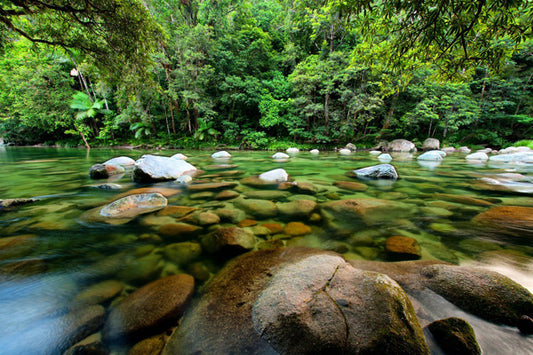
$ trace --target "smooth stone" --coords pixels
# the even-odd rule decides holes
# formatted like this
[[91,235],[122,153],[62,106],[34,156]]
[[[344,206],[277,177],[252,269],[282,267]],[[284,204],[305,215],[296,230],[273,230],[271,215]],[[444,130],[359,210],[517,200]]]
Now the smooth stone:
[[105,184],[90,185],[90,187],[99,189],[104,190],[119,190],[123,188],[121,185],[113,183],[103,183]]
[[457,148],[457,150],[456,151],[460,153],[464,153],[468,154],[471,153],[471,149],[465,146],[464,146]]
[[112,309],[108,317],[103,330],[103,338],[107,340],[128,339],[132,340],[159,333],[175,323],[181,316],[189,302],[194,291],[194,278],[186,273],[162,278],[144,286],[134,292]]
[[284,228],[281,224],[277,223],[264,223],[260,225],[269,229],[271,234],[276,234],[281,232],[285,229]]
[[493,232],[499,234],[523,238],[531,238],[533,235],[533,207],[511,206],[496,206],[475,216],[471,221],[482,228]]
[[372,166],[359,169],[353,170],[353,172],[357,177],[371,179],[390,179],[394,180],[399,178],[398,174],[393,166],[389,164],[381,164],[379,165]]
[[276,169],[268,171],[259,175],[259,179],[260,179],[269,183],[278,182],[284,182],[288,181],[288,176],[287,172],[283,169],[279,168],[280,169]]
[[386,153],[384,154],[380,154],[378,157],[379,160],[384,162],[388,162],[392,161],[392,156],[390,154]]
[[[142,340],[137,343],[128,351],[127,355],[160,355],[162,352],[167,341],[169,337],[166,333],[162,333]],[[86,355],[97,355],[95,354],[83,354]]]
[[124,283],[116,280],[108,280],[92,285],[74,297],[74,302],[76,305],[81,304],[92,305],[105,303],[111,300],[120,294],[124,288]]
[[113,197],[113,201],[115,201],[121,198],[126,197],[132,195],[139,194],[158,193],[164,196],[165,197],[170,197],[181,193],[182,191],[178,189],[167,188],[159,187],[145,187],[143,188],[139,188],[130,190]]
[[349,143],[343,148],[346,149],[347,149],[354,152],[358,149],[357,148],[354,143]]
[[432,151],[428,151],[424,153],[417,157],[417,160],[432,161],[439,161],[443,160],[443,154],[447,154],[445,152],[439,151],[434,150]]
[[249,191],[245,192],[245,195],[249,198],[254,199],[271,200],[273,201],[282,200],[286,198],[291,194],[289,193],[284,191],[272,190],[259,190],[255,191]]
[[231,154],[230,154],[226,151],[219,151],[214,153],[210,156],[214,159],[227,159],[231,158]]
[[80,354],[93,355],[109,355],[110,353],[109,349],[102,342],[102,338],[100,333],[95,333],[75,344],[65,351],[62,355],[76,355]]
[[116,278],[130,284],[141,285],[157,278],[164,267],[164,261],[161,255],[156,251],[145,256],[139,257],[133,255],[126,259],[126,262],[121,266],[121,270],[116,274]]
[[318,193],[319,189],[313,184],[309,182],[294,182],[293,185],[292,189],[296,190],[296,193],[301,194],[314,195]]
[[235,205],[239,208],[243,210],[248,214],[260,219],[275,217],[278,213],[277,207],[275,203],[271,201],[266,200],[254,199],[235,199]]
[[190,217],[197,225],[202,226],[206,226],[216,224],[220,222],[220,218],[217,214],[210,212],[194,212]]
[[120,156],[108,160],[103,163],[105,165],[110,164],[114,164],[119,165],[125,167],[133,167],[135,164],[135,160],[129,157],[125,156]]
[[290,156],[286,154],[281,152],[277,152],[271,156],[274,160],[286,160],[290,158]]
[[337,181],[332,184],[342,189],[353,191],[360,191],[360,192],[368,190],[368,186],[362,183],[353,182],[345,181]]
[[403,139],[397,139],[388,143],[387,148],[389,150],[395,152],[416,152],[416,148],[415,144],[407,140]]
[[351,150],[347,149],[341,149],[338,151],[340,155],[349,155],[353,152]]
[[192,165],[183,160],[166,157],[150,155],[143,155],[140,159],[136,161],[133,173],[133,180],[137,182],[145,182],[160,181],[175,180],[185,174],[194,173],[197,169]]
[[171,238],[179,237],[183,238],[195,235],[199,233],[203,228],[193,225],[184,223],[171,223],[169,224],[165,224],[160,227],[158,232],[161,236],[168,237],[173,237]]
[[172,217],[179,218],[183,217],[197,210],[195,207],[183,206],[168,206],[163,209],[157,212],[156,216],[168,216]]
[[310,150],[310,153],[314,155],[318,155],[319,154],[319,150],[317,149],[314,149]]
[[237,186],[239,184],[232,182],[221,182],[219,183],[208,183],[196,184],[192,184],[188,186],[188,190],[192,192],[203,191],[217,191],[231,189]]
[[317,203],[313,201],[307,200],[302,199],[285,203],[278,203],[277,206],[279,212],[281,216],[286,217],[290,219],[305,219],[309,218],[312,213],[317,209]]
[[255,239],[253,233],[245,229],[237,227],[222,227],[202,237],[202,245],[206,251],[213,254],[216,253],[226,257],[232,257],[250,250],[254,248],[255,244]]
[[219,200],[226,200],[236,198],[240,196],[241,195],[237,192],[232,190],[225,190],[218,193],[218,194],[214,196],[214,199]]
[[394,236],[387,238],[385,244],[385,250],[387,254],[388,259],[393,261],[414,260],[421,258],[421,249],[416,239],[410,237],[400,236]]
[[246,213],[243,211],[239,209],[233,208],[220,208],[214,211],[214,213],[215,213],[220,217],[221,221],[234,223],[235,224],[246,218]]
[[163,209],[167,204],[167,199],[162,195],[158,193],[151,193],[147,194],[142,194],[130,195],[115,201],[102,208],[100,211],[100,215],[107,218],[133,218],[139,215],[156,211]]
[[422,145],[422,150],[439,150],[440,148],[440,142],[438,139],[434,138],[428,138],[426,139],[425,139]]
[[285,226],[284,230],[287,235],[294,236],[299,236],[309,234],[312,232],[311,227],[308,226],[300,222],[290,222]]
[[474,331],[468,322],[460,318],[454,317],[435,321],[428,325],[428,328],[431,332],[437,343],[447,354],[462,355],[481,355],[481,350],[477,341]]
[[178,154],[174,154],[171,158],[181,160],[187,160],[188,158],[188,157],[181,153],[176,153]]
[[255,220],[249,219],[245,219],[241,221],[237,224],[240,228],[249,227],[257,225],[259,223]]
[[178,183],[186,185],[191,183],[193,180],[193,178],[191,176],[187,175],[183,175],[179,177],[175,180]]
[[203,192],[199,192],[193,193],[189,195],[189,199],[194,200],[210,200],[214,198],[215,193],[209,191],[205,191]]
[[453,153],[457,150],[453,147],[444,147],[440,150],[448,154],[451,153]]
[[287,149],[286,148],[286,152],[289,154],[295,154],[299,152],[299,149],[297,148],[292,147]]
[[489,159],[489,158],[487,154],[483,152],[475,152],[477,153],[470,154],[465,157],[465,160],[486,161]]
[[14,259],[27,256],[39,245],[39,240],[37,236],[33,234],[26,234],[17,236],[0,238],[0,260]]
[[382,153],[382,151],[376,150],[373,150],[369,151],[369,154],[374,155],[381,155]]
[[194,261],[201,255],[202,251],[201,245],[199,243],[191,242],[181,242],[179,243],[173,243],[168,245],[163,248],[163,254],[167,260],[181,266],[183,265],[187,265]]

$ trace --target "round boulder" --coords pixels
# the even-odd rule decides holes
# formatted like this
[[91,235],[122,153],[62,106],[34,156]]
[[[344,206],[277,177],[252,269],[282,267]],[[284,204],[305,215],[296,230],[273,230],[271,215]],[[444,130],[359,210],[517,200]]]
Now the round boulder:
[[121,157],[116,157],[109,160],[103,163],[105,165],[110,164],[114,164],[122,166],[126,168],[129,167],[133,167],[135,164],[135,160],[126,156],[119,156]]
[[260,179],[270,183],[277,182],[284,182],[288,181],[288,176],[287,172],[283,169],[279,168],[280,169],[276,169],[268,171],[259,175]]
[[145,155],[135,162],[135,166],[133,172],[133,179],[137,182],[145,182],[162,181],[175,180],[187,173],[195,172],[197,169],[192,165],[183,160],[175,159],[168,157],[149,155]]
[[231,158],[231,154],[230,154],[226,151],[219,151],[214,153],[210,156],[214,159],[227,159]]
[[440,149],[440,142],[438,139],[434,138],[428,138],[423,142],[422,146],[422,150],[436,150]]
[[416,152],[416,149],[415,144],[407,140],[403,139],[397,139],[392,141],[387,144],[387,149],[394,152]]
[[150,283],[135,291],[112,309],[108,317],[103,330],[103,338],[109,340],[131,340],[156,334],[175,324],[184,311],[194,292],[194,277],[184,274],[180,274],[166,277]]
[[92,166],[89,171],[89,176],[93,179],[104,179],[114,175],[120,174],[125,172],[125,168],[121,165],[108,163],[109,164],[96,164]]
[[272,155],[272,157],[273,159],[278,160],[285,160],[290,158],[290,156],[286,154],[281,152],[278,152]]
[[432,150],[424,153],[417,157],[417,160],[434,161],[441,161],[446,154],[445,152],[438,150]]

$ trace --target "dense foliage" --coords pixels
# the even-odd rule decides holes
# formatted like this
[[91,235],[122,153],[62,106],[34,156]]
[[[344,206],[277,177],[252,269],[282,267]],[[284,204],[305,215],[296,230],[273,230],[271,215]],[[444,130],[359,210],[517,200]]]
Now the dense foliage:
[[259,0],[255,1],[213,0],[150,0],[143,3],[133,0],[107,0],[70,2],[0,1],[0,40],[0,134],[6,141],[18,144],[66,144],[107,145],[123,143],[180,146],[228,144],[245,148],[281,148],[293,143],[332,146],[351,142],[370,146],[381,139],[405,138],[420,141],[428,137],[435,137],[453,144],[487,144],[498,147],[531,137],[533,114],[533,43],[531,33],[533,6],[530,1],[374,1]]

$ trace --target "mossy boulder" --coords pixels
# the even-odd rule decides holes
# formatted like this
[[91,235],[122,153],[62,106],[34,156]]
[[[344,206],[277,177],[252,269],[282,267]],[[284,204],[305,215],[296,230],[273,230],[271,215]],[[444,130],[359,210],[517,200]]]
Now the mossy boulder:
[[450,318],[435,321],[428,325],[428,327],[435,339],[438,345],[444,350],[446,354],[453,355],[481,355],[481,350],[477,342],[474,331],[470,325],[464,320],[460,318],[452,317]]
[[497,234],[521,238],[528,238],[533,237],[533,207],[513,206],[497,206],[475,216],[471,221],[481,228],[493,233]]

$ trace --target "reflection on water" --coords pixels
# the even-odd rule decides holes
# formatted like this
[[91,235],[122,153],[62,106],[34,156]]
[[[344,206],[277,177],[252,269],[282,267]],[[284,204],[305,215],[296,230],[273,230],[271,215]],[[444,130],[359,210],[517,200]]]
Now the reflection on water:
[[[19,148],[1,147],[0,199],[37,197],[38,202],[0,213],[0,323],[3,331],[0,335],[0,353],[30,353],[70,345],[60,327],[72,327],[72,316],[78,310],[72,300],[82,291],[105,280],[115,280],[127,286],[122,292],[98,303],[108,307],[119,300],[121,295],[160,277],[183,272],[193,274],[200,285],[222,267],[222,262],[201,251],[199,240],[212,229],[208,224],[177,236],[161,226],[185,221],[178,213],[166,215],[147,214],[120,226],[92,221],[82,218],[91,210],[104,205],[128,190],[146,186],[134,184],[128,174],[105,181],[95,181],[88,178],[89,166],[124,154],[136,159],[146,152],[136,151],[86,150]],[[306,199],[322,204],[347,199],[378,201],[379,205],[357,222],[328,220],[327,214],[310,217],[304,221],[312,232],[289,236],[282,228],[291,220],[288,216],[260,218],[257,225],[251,227],[259,245],[301,245],[333,250],[353,259],[388,260],[384,247],[387,237],[398,235],[414,238],[420,246],[422,259],[436,259],[458,264],[473,264],[498,271],[533,291],[533,243],[531,238],[501,234],[498,228],[480,229],[471,219],[494,206],[518,206],[533,207],[531,175],[532,165],[468,164],[461,155],[450,155],[438,163],[419,161],[411,154],[392,154],[392,162],[400,176],[399,180],[361,181],[345,176],[348,171],[381,163],[376,156],[363,151],[343,157],[335,153],[321,153],[317,156],[303,151],[284,162],[271,160],[272,152],[232,152],[234,157],[221,163],[209,158],[212,152],[180,151],[190,157],[189,162],[205,172],[194,181],[209,182],[233,182],[277,168],[284,168],[295,181],[310,183],[313,191],[277,191],[239,184],[233,190],[243,197],[264,198],[280,204]],[[531,337],[520,337],[514,329],[496,326],[464,313],[433,295],[416,300],[436,311],[430,318],[437,319],[448,311],[467,319],[474,327],[486,354],[522,354],[523,349],[533,348]],[[191,192],[177,182],[165,182],[155,186],[179,190],[178,194],[168,197],[168,205],[211,212],[233,206],[230,200],[214,199],[218,191]],[[335,186],[336,181],[359,182],[365,184],[352,189]],[[264,229],[263,223],[282,226],[278,234]],[[119,189],[101,189],[93,186],[112,181]],[[160,155],[171,156],[176,151],[162,151]],[[522,175],[519,179],[509,173]]]

